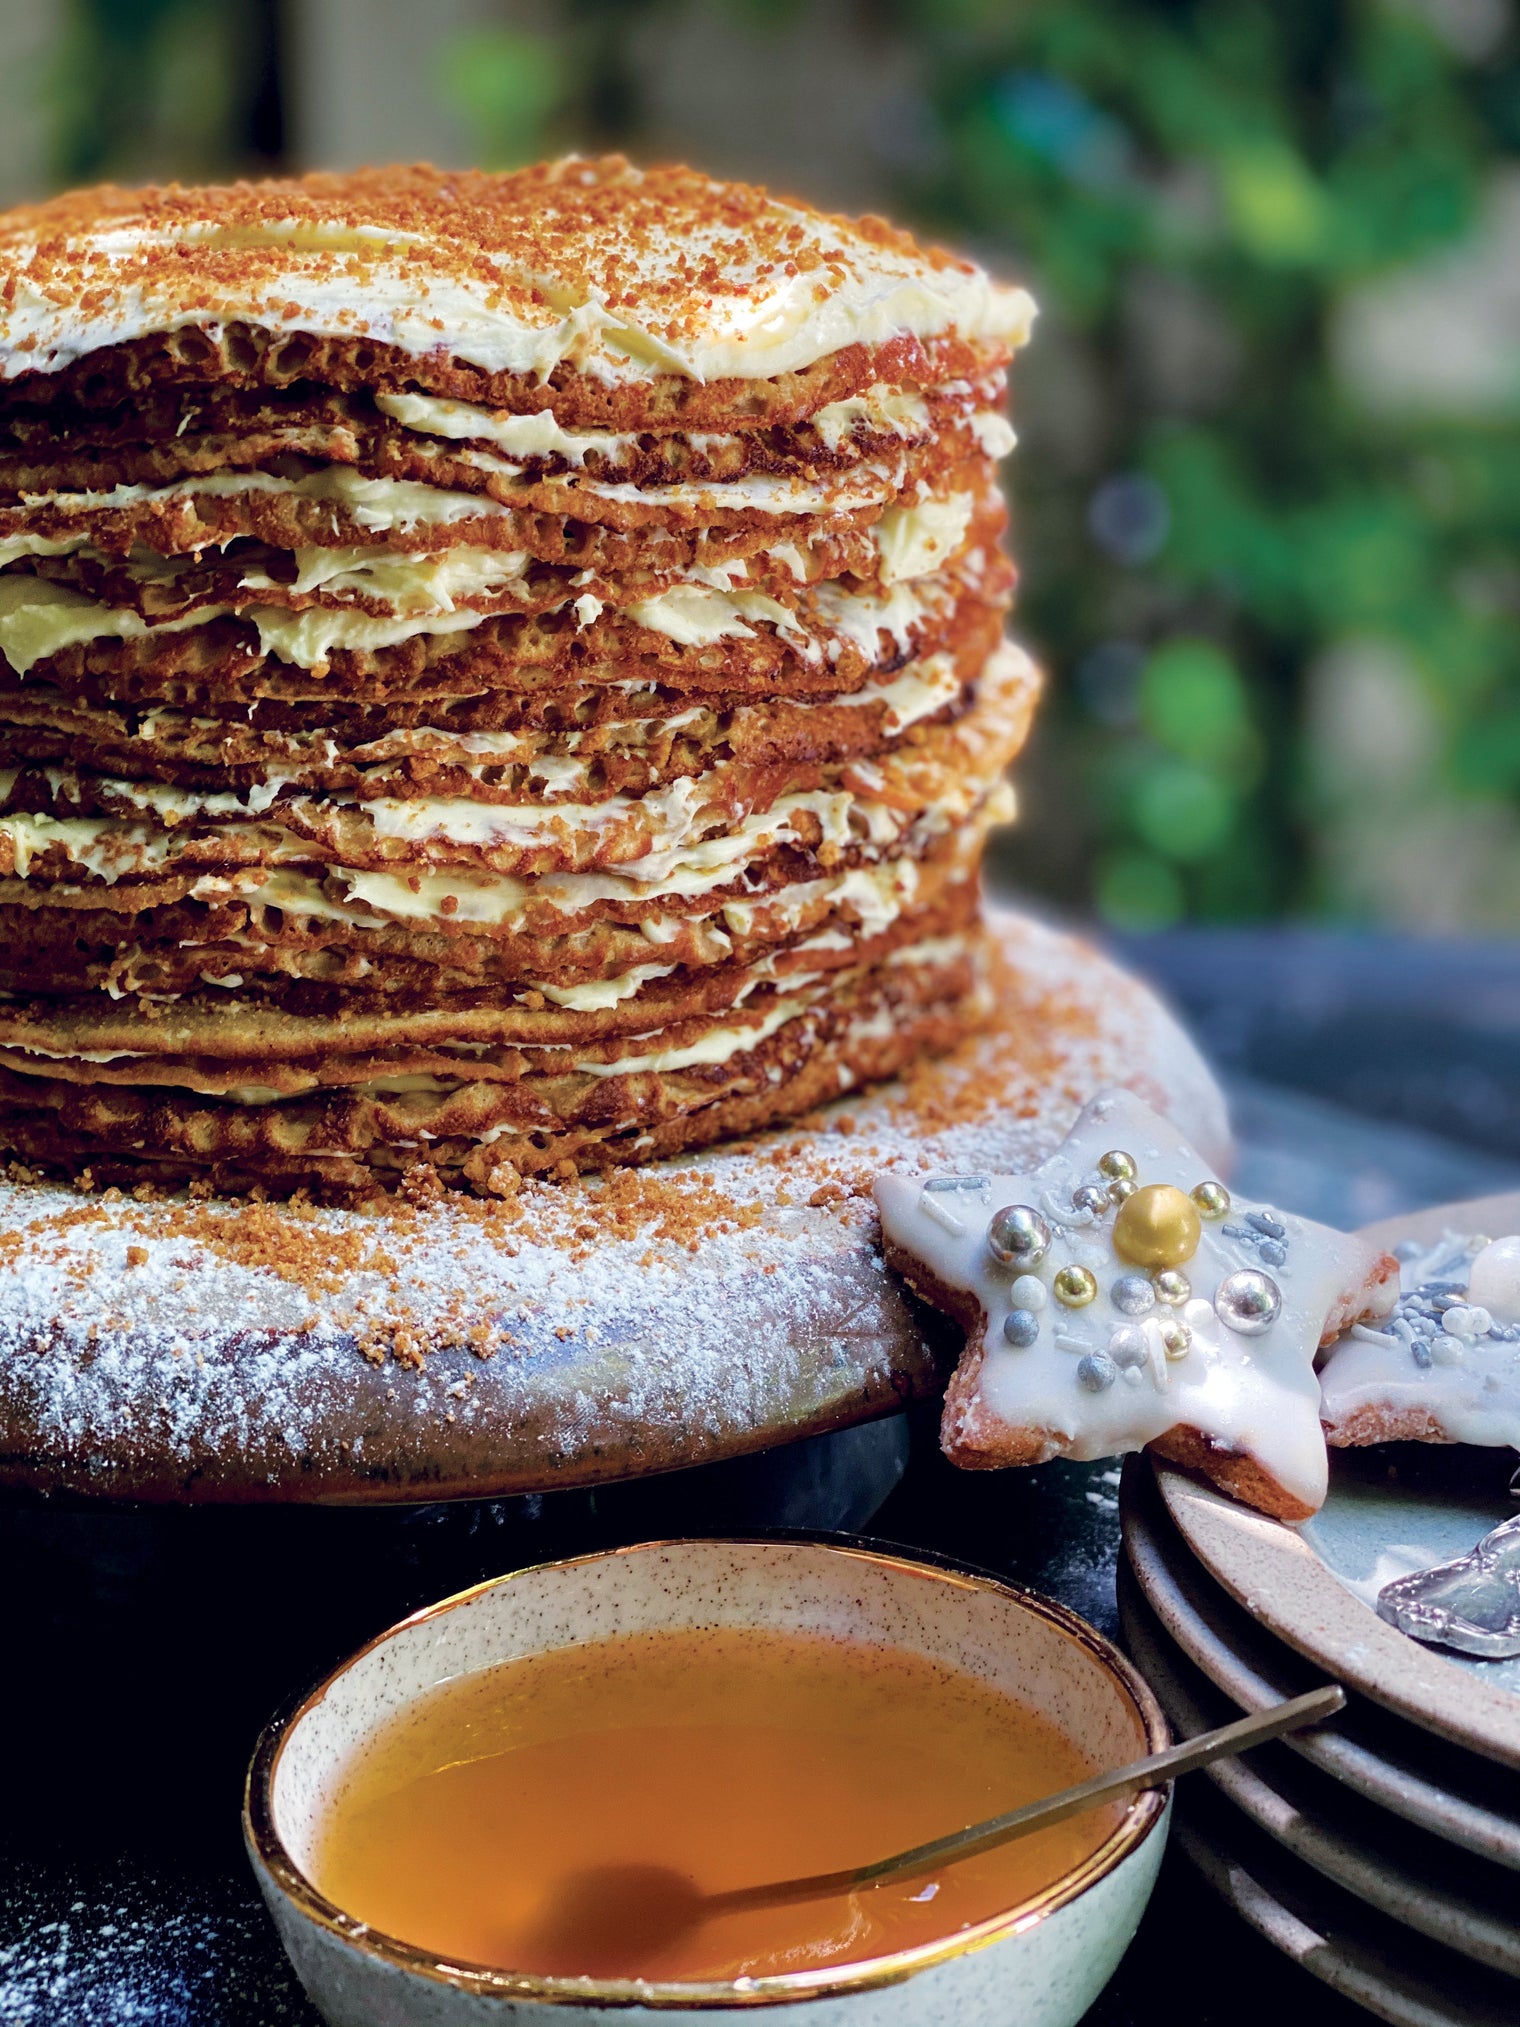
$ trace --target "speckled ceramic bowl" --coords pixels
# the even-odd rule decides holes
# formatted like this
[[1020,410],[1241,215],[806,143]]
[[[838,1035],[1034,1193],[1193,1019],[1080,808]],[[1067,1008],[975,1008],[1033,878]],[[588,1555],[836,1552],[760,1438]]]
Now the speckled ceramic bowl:
[[807,2027],[913,2027],[954,2019],[958,2027],[1071,2027],[1116,1968],[1151,1893],[1165,1842],[1169,1798],[1157,1790],[1136,1797],[1099,1850],[1039,1895],[951,1938],[887,1957],[735,1984],[651,1984],[551,1978],[454,1964],[368,1928],[325,1899],[307,1875],[325,1805],[384,1721],[444,1679],[533,1653],[634,1631],[720,1624],[818,1633],[917,1652],[982,1677],[1055,1720],[1099,1765],[1116,1766],[1167,1743],[1166,1721],[1146,1685],[1109,1643],[1069,1611],[977,1573],[842,1540],[669,1541],[528,1569],[448,1599],[381,1635],[264,1732],[249,1770],[244,1832],[261,1887],[301,1981],[333,2027],[477,2027],[552,2019],[554,2027],[605,2018],[609,2010],[680,2011],[691,2024],[755,2006],[805,2006]]

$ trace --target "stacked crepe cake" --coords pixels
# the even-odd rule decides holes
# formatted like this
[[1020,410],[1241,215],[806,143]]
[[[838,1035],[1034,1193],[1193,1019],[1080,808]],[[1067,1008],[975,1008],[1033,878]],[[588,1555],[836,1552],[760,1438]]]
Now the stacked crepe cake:
[[408,1176],[507,1191],[523,1176],[647,1161],[792,1118],[959,1041],[988,1011],[977,871],[988,829],[1011,813],[1003,772],[1025,737],[1038,681],[1002,631],[1012,583],[994,461],[1010,447],[1004,373],[1034,314],[1029,297],[870,218],[853,223],[684,170],[578,159],[504,176],[395,169],[223,189],[97,190],[0,217],[0,1149],[16,1167],[113,1186],[365,1196]]

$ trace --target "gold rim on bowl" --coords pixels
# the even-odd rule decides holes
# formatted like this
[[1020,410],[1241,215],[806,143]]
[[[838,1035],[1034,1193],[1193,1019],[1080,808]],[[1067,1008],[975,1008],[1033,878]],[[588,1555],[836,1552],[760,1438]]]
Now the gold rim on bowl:
[[264,1727],[250,1762],[244,1790],[243,1830],[250,1852],[281,1892],[313,1924],[384,1964],[478,1995],[548,2004],[676,2010],[774,2005],[877,1989],[1030,1928],[1075,1899],[1122,1863],[1154,1831],[1166,1809],[1166,1791],[1147,1788],[1131,1799],[1114,1830],[1086,1859],[1035,1895],[955,1935],[849,1965],[742,1980],[664,1982],[543,1975],[455,1961],[366,1926],[327,1899],[295,1864],[274,1827],[273,1787],[281,1754],[292,1731],[338,1680],[373,1650],[415,1625],[433,1620],[521,1577],[626,1557],[693,1547],[809,1547],[875,1564],[899,1574],[1009,1598],[1078,1645],[1119,1683],[1140,1719],[1149,1753],[1170,1743],[1167,1720],[1148,1685],[1113,1643],[1067,1608],[969,1564],[925,1550],[910,1555],[860,1538],[789,1531],[765,1535],[668,1538],[538,1564],[483,1581],[409,1615],[358,1648],[313,1688],[289,1703]]

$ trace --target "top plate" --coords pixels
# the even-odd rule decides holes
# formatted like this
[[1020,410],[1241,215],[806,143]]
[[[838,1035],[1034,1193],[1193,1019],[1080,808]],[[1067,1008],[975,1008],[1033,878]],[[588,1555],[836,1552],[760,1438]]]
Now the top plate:
[[1125,1083],[1173,1116],[1211,1162],[1229,1156],[1223,1100],[1192,1044],[1152,994],[1086,945],[1018,915],[999,913],[995,1024],[988,1033],[905,1081],[754,1141],[611,1178],[525,1186],[516,1199],[395,1205],[382,1215],[275,1205],[112,1200],[39,1185],[0,1185],[0,1484],[136,1500],[375,1502],[489,1497],[614,1480],[728,1457],[868,1419],[939,1387],[944,1330],[908,1301],[881,1262],[870,1180],[885,1165],[1015,1169],[1045,1157],[1098,1088]]
[[[1157,1474],[1165,1504],[1188,1544],[1211,1574],[1267,1628],[1341,1681],[1426,1728],[1503,1763],[1520,1768],[1520,1696],[1502,1682],[1478,1672],[1491,1664],[1471,1664],[1420,1645],[1385,1623],[1353,1591],[1305,1534],[1241,1507],[1169,1470]],[[1386,1494],[1387,1523],[1407,1540],[1412,1527],[1408,1500]],[[1334,1516],[1321,1537],[1338,1533]],[[1326,1510],[1338,1503],[1335,1483]],[[1483,1530],[1481,1523],[1465,1544],[1467,1548]]]
[[[1203,1566],[1269,1630],[1345,1683],[1427,1729],[1508,1765],[1520,1767],[1520,1664],[1484,1662],[1441,1653],[1407,1638],[1378,1617],[1372,1604],[1379,1584],[1412,1567],[1430,1566],[1471,1548],[1480,1535],[1513,1510],[1503,1493],[1509,1464],[1453,1491],[1441,1473],[1380,1479],[1345,1452],[1332,1454],[1332,1490],[1321,1513],[1299,1530],[1274,1522],[1166,1469],[1157,1470],[1157,1481],[1171,1516]],[[1520,1194],[1444,1206],[1367,1226],[1365,1236],[1387,1245],[1405,1237],[1438,1237],[1442,1229],[1520,1230]]]

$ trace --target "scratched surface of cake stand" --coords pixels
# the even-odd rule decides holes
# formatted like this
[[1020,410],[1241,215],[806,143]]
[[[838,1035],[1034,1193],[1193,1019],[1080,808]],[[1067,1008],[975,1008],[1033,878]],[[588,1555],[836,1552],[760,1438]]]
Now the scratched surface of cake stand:
[[1086,945],[1019,915],[998,912],[995,1019],[987,1035],[906,1082],[740,1146],[599,1182],[533,1185],[507,1204],[452,1201],[379,1215],[261,1205],[114,1202],[41,1184],[0,1188],[0,1486],[157,1502],[396,1502],[494,1496],[613,1481],[728,1458],[867,1421],[937,1389],[955,1345],[898,1288],[881,1264],[869,1181],[883,1165],[1009,1170],[1053,1148],[1086,1098],[1107,1082],[1132,1084],[1223,1166],[1229,1145],[1222,1099],[1195,1049],[1155,997]]

